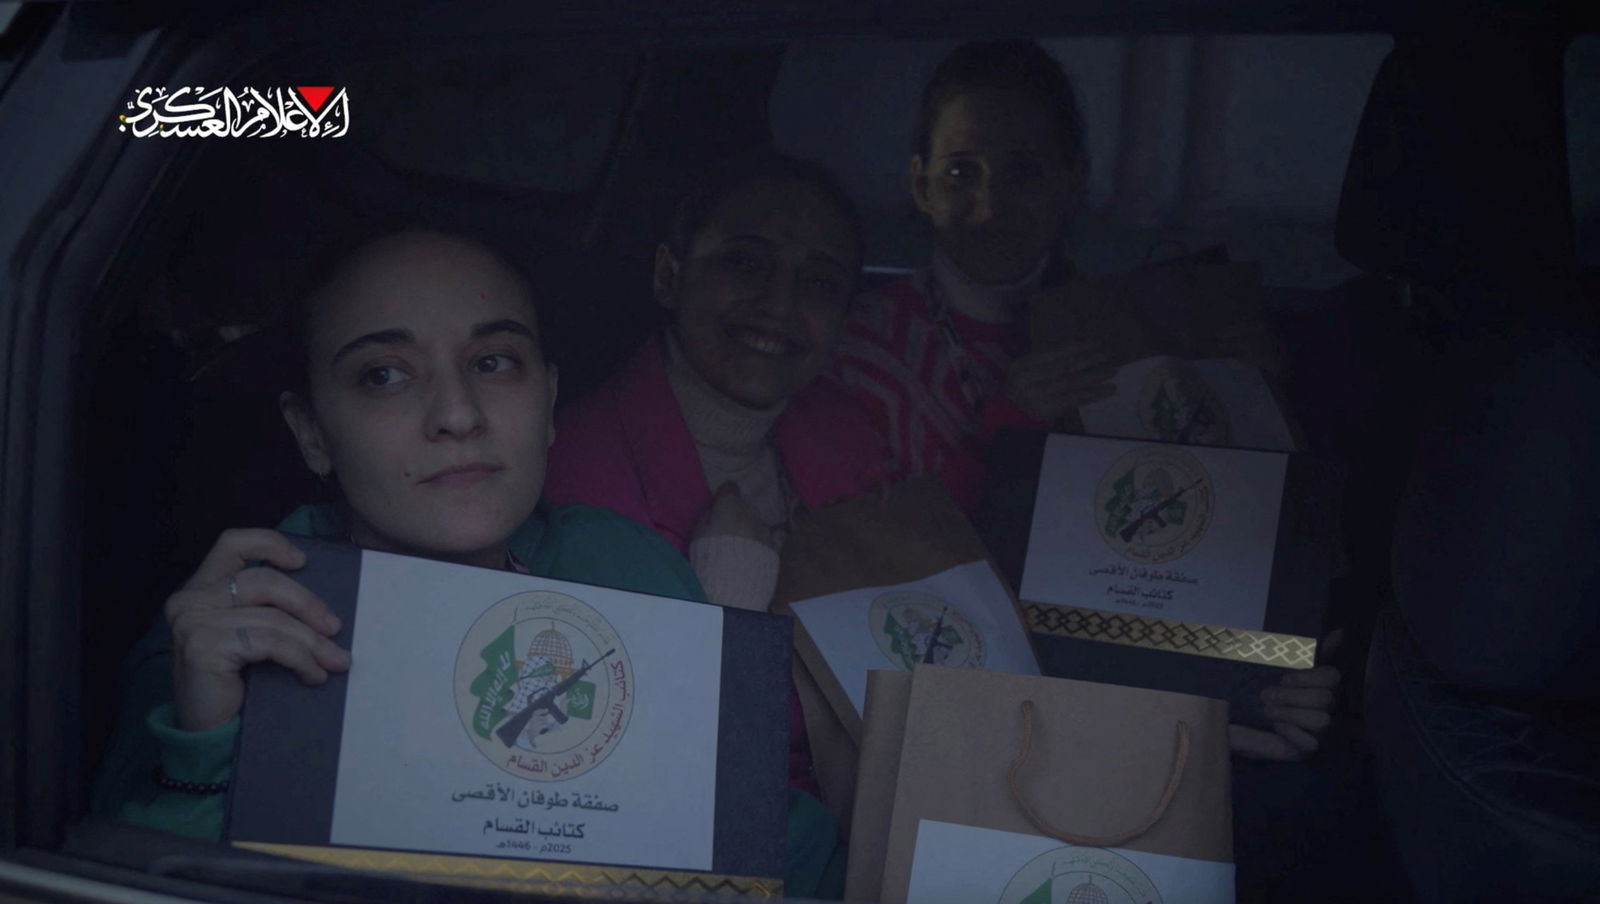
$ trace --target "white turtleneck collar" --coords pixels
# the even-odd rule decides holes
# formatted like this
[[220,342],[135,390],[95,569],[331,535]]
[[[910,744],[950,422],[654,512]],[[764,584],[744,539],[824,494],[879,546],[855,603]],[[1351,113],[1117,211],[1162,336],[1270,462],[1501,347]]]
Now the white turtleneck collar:
[[753,409],[730,398],[706,382],[689,363],[671,328],[665,331],[667,379],[680,408],[712,492],[724,482],[732,480],[769,525],[782,524],[787,518],[779,460],[769,438],[775,423],[787,404],[782,402],[769,409]]
[[1031,293],[1039,288],[1050,256],[1043,255],[1033,270],[1017,281],[1000,284],[984,284],[973,281],[951,260],[941,251],[935,251],[929,278],[936,282],[941,299],[952,309],[979,322],[994,324],[1006,324],[1016,319],[1018,309]]
[[669,382],[682,410],[691,434],[698,445],[709,446],[724,452],[754,454],[764,443],[773,425],[784,409],[786,402],[781,402],[769,409],[754,409],[730,398],[703,379],[688,361],[673,331],[669,328],[666,332],[667,352],[667,371]]
[[[774,529],[774,540],[781,544],[788,513],[787,493],[779,459],[769,435],[785,403],[764,410],[747,407],[730,398],[707,383],[690,364],[671,328],[665,332],[667,378],[693,441],[710,492],[731,481],[767,526]],[[775,547],[743,535],[717,533],[700,535],[698,529],[688,548],[688,557],[711,603],[767,612],[776,586],[780,560]]]

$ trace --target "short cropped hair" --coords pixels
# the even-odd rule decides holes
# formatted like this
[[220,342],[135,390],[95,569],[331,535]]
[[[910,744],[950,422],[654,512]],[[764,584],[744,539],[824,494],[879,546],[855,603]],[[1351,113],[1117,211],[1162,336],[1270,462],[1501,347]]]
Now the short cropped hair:
[[355,256],[380,240],[406,234],[430,234],[476,244],[489,252],[519,278],[527,288],[534,329],[540,349],[544,353],[544,333],[540,323],[539,284],[532,276],[525,262],[506,241],[493,237],[413,219],[384,217],[362,223],[329,240],[320,250],[300,263],[288,297],[279,311],[277,322],[268,327],[283,369],[280,378],[285,388],[309,400],[309,333],[314,304],[321,294],[344,270]]

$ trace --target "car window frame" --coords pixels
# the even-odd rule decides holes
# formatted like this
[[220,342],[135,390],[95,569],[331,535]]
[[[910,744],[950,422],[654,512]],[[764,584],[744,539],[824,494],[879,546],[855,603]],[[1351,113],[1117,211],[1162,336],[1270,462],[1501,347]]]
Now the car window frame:
[[[140,149],[102,139],[71,160],[56,161],[48,200],[23,236],[0,246],[11,263],[0,286],[0,426],[0,631],[17,654],[0,658],[0,729],[25,740],[0,753],[0,792],[22,805],[0,822],[0,859],[37,862],[62,872],[118,877],[115,881],[158,878],[96,865],[47,850],[62,840],[79,795],[59,780],[61,769],[75,775],[71,720],[58,705],[56,717],[40,715],[74,693],[81,600],[76,596],[81,500],[72,463],[81,461],[83,394],[77,363],[84,314],[150,199],[147,192],[173,163],[153,147]],[[739,16],[733,4],[707,4],[708,12],[674,18],[652,6],[611,12],[598,20],[578,12],[554,19],[542,35],[581,34],[608,27],[647,44],[672,45],[818,34],[896,31],[909,36],[991,32],[1001,26],[1046,33],[1115,30],[1220,29],[1238,25],[1223,14],[1186,12],[1176,3],[1134,25],[1137,11],[1076,17],[1030,11],[1009,18],[979,13],[943,15],[936,9],[896,17],[831,1],[811,20],[802,13]],[[198,43],[182,35],[135,46],[119,92],[153,72],[180,83],[190,72],[242,71],[246,29],[234,23]],[[1384,4],[1368,3],[1339,19],[1319,4],[1290,4],[1258,24],[1267,30],[1388,32],[1418,25],[1420,12],[1383,13]],[[1532,16],[1566,27],[1600,31],[1600,11],[1552,3]],[[29,72],[35,53],[4,77],[0,113]],[[38,49],[65,39],[69,23],[58,17],[41,28]],[[62,684],[43,689],[27,681],[29,674],[64,673]],[[356,22],[350,9],[333,16],[336,29]],[[476,11],[466,18],[468,27],[492,21]],[[152,887],[191,890],[180,883],[151,881]],[[1068,31],[1036,26],[1066,20]]]

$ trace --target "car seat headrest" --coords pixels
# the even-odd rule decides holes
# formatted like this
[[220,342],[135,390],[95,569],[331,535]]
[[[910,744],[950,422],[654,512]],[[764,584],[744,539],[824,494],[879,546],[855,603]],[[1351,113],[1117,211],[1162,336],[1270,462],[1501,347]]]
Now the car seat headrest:
[[1431,362],[1421,398],[1425,398],[1409,486],[1397,517],[1393,553],[1394,593],[1400,612],[1428,661],[1458,683],[1487,690],[1566,697],[1600,697],[1600,660],[1593,651],[1600,638],[1600,473],[1600,376],[1593,334],[1576,332],[1570,323],[1517,329],[1511,336],[1485,334],[1460,342]]
[[1341,256],[1366,271],[1446,287],[1489,281],[1503,284],[1509,275],[1572,274],[1575,264],[1563,102],[1563,39],[1552,35],[1456,34],[1424,37],[1401,36],[1377,73],[1351,152],[1336,223],[1336,243]]

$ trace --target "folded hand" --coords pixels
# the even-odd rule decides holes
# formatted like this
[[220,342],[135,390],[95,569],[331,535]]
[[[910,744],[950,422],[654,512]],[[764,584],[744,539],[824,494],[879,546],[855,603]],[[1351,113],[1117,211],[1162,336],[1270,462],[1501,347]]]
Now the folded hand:
[[[1230,747],[1236,754],[1253,759],[1288,761],[1303,760],[1318,749],[1321,737],[1333,720],[1331,714],[1341,676],[1339,670],[1331,666],[1323,665],[1307,670],[1289,671],[1277,685],[1261,691],[1266,717],[1271,722],[1272,730],[1263,730],[1235,724],[1229,726]],[[1340,629],[1330,633],[1318,647],[1321,658],[1329,657],[1342,641],[1344,631]]]
[[693,532],[690,540],[714,536],[737,536],[751,539],[771,548],[778,546],[774,531],[764,523],[756,508],[745,500],[736,484],[728,480],[716,490],[710,507]]

